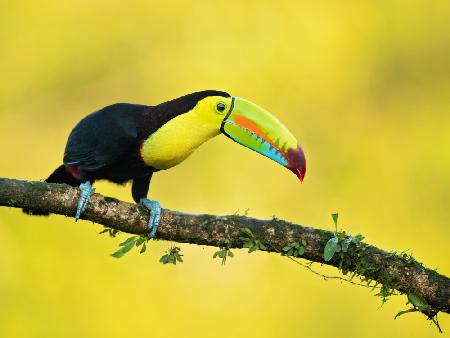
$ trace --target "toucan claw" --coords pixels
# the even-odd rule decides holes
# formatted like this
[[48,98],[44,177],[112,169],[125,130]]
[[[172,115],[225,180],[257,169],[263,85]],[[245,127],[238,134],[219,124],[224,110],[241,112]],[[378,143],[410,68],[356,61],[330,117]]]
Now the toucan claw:
[[81,183],[79,187],[81,191],[81,195],[79,199],[76,213],[75,217],[76,221],[80,218],[81,215],[85,210],[92,194],[96,191],[93,187],[92,189],[91,183],[88,181]]
[[149,221],[148,224],[149,232],[147,235],[148,238],[153,238],[155,235],[158,228],[160,219],[161,211],[161,207],[159,202],[155,200],[145,199],[147,198],[141,198],[140,203],[148,209],[150,213]]

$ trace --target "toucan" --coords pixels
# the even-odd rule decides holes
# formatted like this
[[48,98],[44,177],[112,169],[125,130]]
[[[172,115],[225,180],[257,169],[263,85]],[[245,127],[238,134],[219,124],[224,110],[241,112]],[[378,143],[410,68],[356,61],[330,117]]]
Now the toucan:
[[51,183],[63,183],[80,188],[81,192],[75,216],[77,221],[86,208],[91,195],[95,190],[92,186],[94,181],[104,179],[121,185],[132,180],[132,196],[135,202],[144,205],[150,213],[148,238],[153,237],[157,231],[161,209],[158,201],[147,199],[150,181],[154,172],[168,169],[182,162],[197,148],[206,141],[220,134],[224,134],[232,140],[269,158],[290,170],[303,182],[306,170],[306,163],[304,153],[297,140],[279,120],[266,110],[251,102],[221,91],[207,90],[193,93],[153,106],[137,104],[119,103],[110,105],[86,116],[74,127],[68,138],[62,163],[45,181]]

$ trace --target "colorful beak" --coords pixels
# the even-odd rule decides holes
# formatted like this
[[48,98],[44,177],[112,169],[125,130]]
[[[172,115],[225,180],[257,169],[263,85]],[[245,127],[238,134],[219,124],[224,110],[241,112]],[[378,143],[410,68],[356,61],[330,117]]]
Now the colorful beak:
[[222,122],[221,131],[226,135],[238,143],[255,151],[271,159],[287,168],[296,174],[299,179],[303,181],[306,171],[306,162],[304,154],[296,139],[291,133],[277,118],[267,111],[253,103],[238,97],[233,97],[231,106],[229,111]]

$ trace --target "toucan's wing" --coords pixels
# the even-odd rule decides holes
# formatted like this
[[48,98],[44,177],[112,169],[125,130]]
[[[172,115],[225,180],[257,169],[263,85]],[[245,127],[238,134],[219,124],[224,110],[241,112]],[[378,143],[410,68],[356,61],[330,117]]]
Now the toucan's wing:
[[131,152],[136,151],[138,135],[138,130],[135,117],[139,111],[144,111],[149,106],[123,103],[118,103],[104,108],[87,116],[78,123],[72,131],[69,137],[66,147],[64,157],[64,164],[76,166],[79,170],[90,171],[95,171],[117,162],[122,158]]

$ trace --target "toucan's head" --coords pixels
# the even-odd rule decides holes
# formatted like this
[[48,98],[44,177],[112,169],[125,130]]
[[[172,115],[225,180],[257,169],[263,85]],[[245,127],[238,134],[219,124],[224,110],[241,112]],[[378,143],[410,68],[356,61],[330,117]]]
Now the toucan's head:
[[232,96],[224,92],[212,91],[193,93],[198,95],[202,93],[203,98],[199,99],[193,110],[202,115],[202,123],[208,124],[218,132],[216,133],[222,133],[236,142],[257,152],[269,158],[282,165],[296,174],[299,179],[303,181],[306,171],[306,163],[304,153],[295,137],[292,134],[278,119],[266,110],[251,102],[241,98]]

